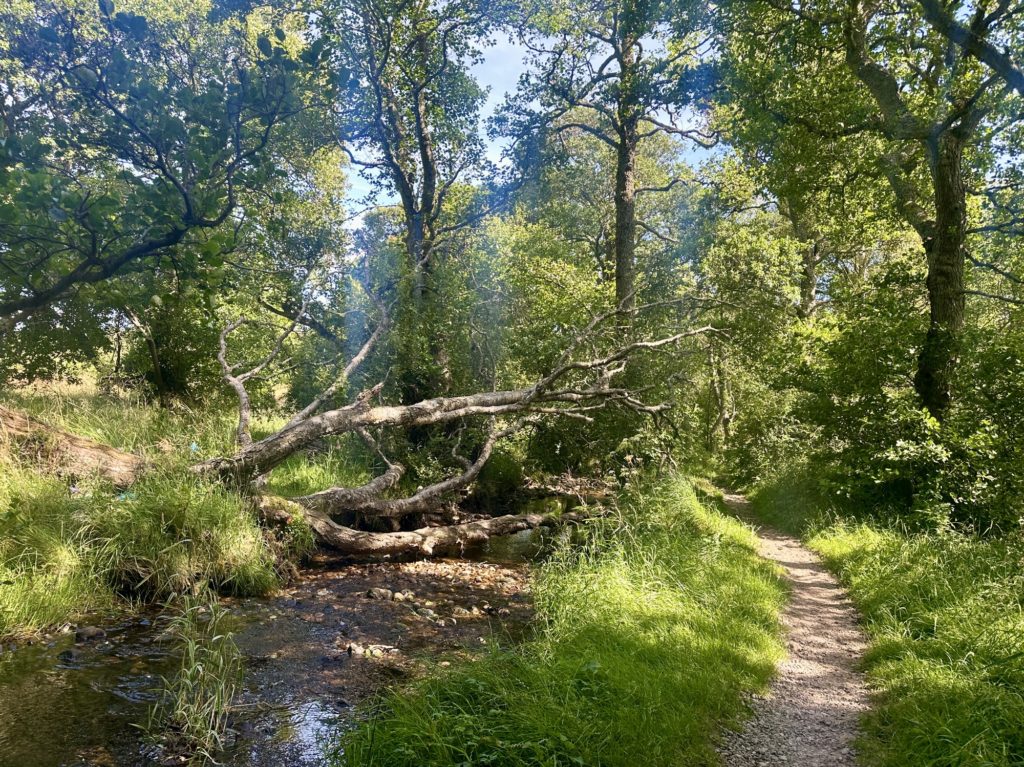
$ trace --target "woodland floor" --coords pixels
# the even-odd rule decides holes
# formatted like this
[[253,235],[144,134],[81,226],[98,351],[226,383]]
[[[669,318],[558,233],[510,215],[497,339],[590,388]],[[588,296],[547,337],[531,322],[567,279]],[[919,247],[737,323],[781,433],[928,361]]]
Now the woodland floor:
[[738,516],[756,525],[760,555],[784,568],[791,594],[783,616],[788,653],[766,695],[751,700],[753,714],[742,731],[730,734],[719,749],[726,767],[776,767],[783,764],[804,767],[840,767],[856,765],[854,742],[859,734],[858,721],[869,706],[868,688],[858,666],[868,642],[860,627],[857,612],[844,590],[816,556],[796,539],[757,522],[752,515],[749,501],[740,495],[726,494],[724,503]]

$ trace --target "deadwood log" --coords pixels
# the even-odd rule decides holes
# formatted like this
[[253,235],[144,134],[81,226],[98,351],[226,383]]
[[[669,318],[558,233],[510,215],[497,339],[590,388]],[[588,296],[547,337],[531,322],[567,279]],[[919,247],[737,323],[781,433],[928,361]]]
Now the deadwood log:
[[572,514],[554,515],[529,514],[501,516],[452,525],[421,528],[417,530],[383,533],[361,531],[337,524],[326,514],[315,509],[306,508],[284,498],[272,496],[260,496],[257,505],[260,517],[266,524],[283,525],[304,521],[313,530],[318,541],[344,555],[368,559],[391,558],[417,558],[461,554],[467,549],[483,544],[492,537],[508,535],[525,530],[554,526],[582,521],[584,517]]
[[[259,518],[265,523],[279,525],[300,520],[308,524],[319,544],[345,555],[360,558],[378,558],[397,557],[412,558],[459,554],[467,548],[484,543],[491,537],[579,520],[575,515],[509,515],[453,525],[390,533],[364,532],[338,524],[323,512],[281,497],[261,496],[256,499]],[[141,457],[51,426],[25,414],[0,405],[0,440],[10,440],[24,457],[29,458],[41,468],[76,477],[100,475],[121,487],[127,487],[138,479],[147,465]],[[338,501],[345,492],[348,503],[358,504],[360,500],[382,502],[377,496],[395,485],[402,476],[403,468],[395,463],[386,472],[360,488],[336,489]],[[475,476],[486,461],[485,456],[454,481]],[[408,499],[397,499],[389,503],[400,503],[416,499],[415,495]],[[442,490],[451,490],[450,483],[442,483]],[[431,497],[440,495],[441,491],[434,492],[431,485]]]
[[440,500],[468,487],[478,476],[489,459],[497,442],[513,429],[498,432],[493,430],[483,446],[477,459],[472,463],[464,459],[464,471],[460,474],[422,488],[412,495],[404,498],[382,498],[377,483],[388,478],[385,489],[394,486],[402,475],[403,467],[392,463],[386,472],[361,488],[356,489],[337,487],[309,495],[292,499],[303,507],[331,515],[347,512],[354,512],[374,517],[396,519],[417,513],[423,513],[436,509]]
[[140,456],[119,450],[90,439],[51,426],[23,413],[0,405],[0,440],[9,440],[16,445],[17,452],[34,463],[63,475],[78,477],[101,476],[120,487],[131,485],[144,468],[144,461]]

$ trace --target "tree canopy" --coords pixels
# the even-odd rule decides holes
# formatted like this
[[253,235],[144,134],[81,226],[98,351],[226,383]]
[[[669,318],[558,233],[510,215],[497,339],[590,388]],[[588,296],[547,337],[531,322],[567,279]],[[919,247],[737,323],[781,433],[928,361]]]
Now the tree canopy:
[[[537,474],[567,472],[616,477],[670,460],[748,482],[799,461],[826,488],[958,523],[1006,526],[1019,508],[1020,394],[1022,274],[1022,16],[1008,3],[735,0],[715,7],[689,2],[486,3],[469,0],[311,0],[302,3],[17,1],[3,10],[0,44],[0,360],[8,383],[92,374],[110,388],[134,390],[172,409],[195,401],[238,410],[236,452],[207,457],[194,468],[251,488],[296,453],[326,443],[361,444],[375,476],[365,488],[327,487],[300,502],[358,527],[357,510],[396,532],[425,509],[487,478],[485,464],[516,463]],[[482,77],[501,39],[521,55],[522,76],[513,92],[491,95]]]

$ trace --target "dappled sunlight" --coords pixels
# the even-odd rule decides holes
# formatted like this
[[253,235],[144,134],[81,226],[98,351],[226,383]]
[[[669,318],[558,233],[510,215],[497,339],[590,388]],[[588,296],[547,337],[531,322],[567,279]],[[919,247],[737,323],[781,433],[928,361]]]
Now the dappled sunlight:
[[1011,765],[1024,749],[1019,723],[1024,720],[1024,703],[1019,692],[1024,680],[1024,619],[1017,580],[1023,551],[1019,539],[982,539],[950,534],[912,534],[881,526],[840,522],[819,530],[809,541],[849,586],[853,599],[865,615],[865,625],[873,640],[864,660],[872,685],[878,692],[877,707],[869,716],[869,735],[863,739],[863,751],[879,764],[901,767],[908,765],[955,764]]
[[770,566],[758,560],[740,527],[701,507],[685,479],[666,480],[632,499],[623,514],[635,522],[629,535],[619,538],[598,531],[595,544],[576,551],[566,548],[541,568],[533,588],[539,615],[539,635],[519,649],[499,653],[387,701],[388,710],[372,725],[346,741],[347,756],[356,763],[425,764],[444,752],[457,762],[531,765],[556,760],[567,763],[633,765],[638,752],[653,766],[711,761],[709,736],[724,722],[737,719],[741,693],[762,689],[783,653],[779,638],[778,612],[784,593]]

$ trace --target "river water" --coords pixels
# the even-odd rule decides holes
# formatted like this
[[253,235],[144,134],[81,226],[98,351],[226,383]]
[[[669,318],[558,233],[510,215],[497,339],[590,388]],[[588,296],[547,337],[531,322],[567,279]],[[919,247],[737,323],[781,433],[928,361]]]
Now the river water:
[[[383,689],[478,652],[494,641],[514,641],[527,627],[531,616],[527,563],[544,552],[548,540],[534,530],[492,542],[471,559],[361,565],[320,562],[270,598],[223,600],[233,633],[246,662],[243,689],[235,701],[230,748],[217,760],[232,767],[311,767],[325,764],[327,751],[341,729],[354,725],[357,704]],[[30,645],[5,644],[0,655],[0,767],[131,767],[161,764],[161,754],[139,730],[160,690],[161,677],[173,674],[178,662],[171,642],[162,641],[162,621],[154,612],[103,624],[105,639],[77,644],[71,630]],[[412,601],[371,599],[366,595],[371,587],[413,593]]]

